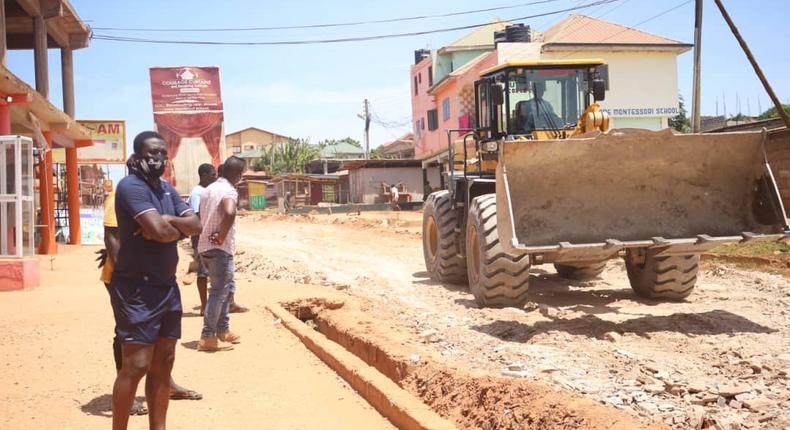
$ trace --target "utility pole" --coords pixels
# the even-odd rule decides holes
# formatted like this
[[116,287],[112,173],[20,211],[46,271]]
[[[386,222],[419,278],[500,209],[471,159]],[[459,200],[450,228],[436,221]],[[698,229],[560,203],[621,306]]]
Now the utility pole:
[[774,92],[745,41],[724,7],[721,0],[714,0],[721,13],[740,45],[755,71],[757,75],[775,106],[779,115],[782,119],[785,125],[785,127],[790,128],[790,118],[784,110],[782,105],[779,99]]
[[369,103],[368,99],[364,99],[363,107],[364,111],[362,114],[358,114],[357,116],[365,121],[364,132],[364,137],[365,153],[364,157],[366,160],[369,159],[369,128],[370,124]]
[[265,172],[270,176],[274,175],[274,171],[275,153],[275,144],[273,140],[272,143],[270,147],[270,152],[271,152],[270,156],[271,160],[270,161],[270,172]]
[[727,114],[726,99],[726,95],[724,91],[722,91],[723,103],[723,114],[726,120]]
[[701,90],[700,86],[701,76],[701,40],[702,34],[703,0],[696,0],[695,9],[694,53],[693,84],[692,113],[692,133],[699,133],[701,125],[700,112]]

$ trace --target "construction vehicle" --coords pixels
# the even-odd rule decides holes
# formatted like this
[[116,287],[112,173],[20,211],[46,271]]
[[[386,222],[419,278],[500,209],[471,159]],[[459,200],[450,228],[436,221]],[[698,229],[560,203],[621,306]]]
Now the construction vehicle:
[[677,135],[671,130],[609,129],[608,118],[597,103],[605,98],[607,69],[602,59],[508,62],[484,71],[475,85],[476,128],[454,141],[448,131],[449,162],[445,173],[445,189],[430,194],[424,203],[423,244],[426,268],[435,280],[451,283],[466,282],[480,306],[518,306],[527,300],[530,266],[553,263],[560,276],[572,279],[590,279],[600,275],[608,258],[623,257],[632,289],[641,297],[657,300],[682,300],[690,294],[697,280],[700,254],[723,243],[788,240],[788,227],[776,184],[764,154],[764,132]]

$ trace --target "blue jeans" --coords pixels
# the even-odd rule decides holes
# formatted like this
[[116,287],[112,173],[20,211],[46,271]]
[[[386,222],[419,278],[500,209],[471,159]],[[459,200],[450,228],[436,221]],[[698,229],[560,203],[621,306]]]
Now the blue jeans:
[[229,296],[235,293],[233,256],[219,249],[210,249],[200,255],[209,277],[210,285],[204,316],[204,323],[201,337],[217,336],[217,332],[224,332],[229,330]]

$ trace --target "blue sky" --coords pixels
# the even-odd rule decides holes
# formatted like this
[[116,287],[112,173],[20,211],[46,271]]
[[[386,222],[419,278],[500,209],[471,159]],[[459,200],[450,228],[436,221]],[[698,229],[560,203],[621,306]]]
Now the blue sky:
[[[325,138],[341,138],[347,136],[362,140],[362,122],[358,117],[364,97],[370,99],[373,111],[387,123],[410,123],[409,74],[414,48],[439,48],[466,33],[459,31],[376,41],[324,45],[232,47],[137,44],[94,40],[88,48],[75,52],[77,117],[87,119],[127,119],[129,140],[139,131],[153,127],[148,75],[149,66],[220,66],[227,132],[253,126],[296,137],[309,137],[314,143]],[[215,28],[310,24],[426,15],[526,3],[522,0],[499,0],[488,2],[461,0],[451,2],[404,0],[394,2],[356,1],[235,1],[71,0],[81,17],[93,27]],[[735,111],[736,92],[740,97],[743,112],[758,113],[758,99],[764,111],[771,103],[712,0],[705,1],[703,48],[703,114],[715,114],[717,97],[721,111],[724,91],[729,114]],[[145,33],[94,31],[98,33],[156,38],[243,41],[299,40],[407,32],[488,22],[495,17],[507,19],[585,4],[593,0],[559,0],[545,4],[455,17],[336,28],[234,33]],[[728,8],[782,101],[790,99],[790,58],[786,45],[790,32],[786,21],[790,13],[789,0],[727,1]],[[631,26],[682,2],[682,0],[621,0],[613,4],[590,8],[579,12]],[[693,2],[637,28],[684,42],[693,42]],[[8,67],[28,82],[34,82],[32,51],[11,51]],[[688,52],[678,58],[680,91],[690,103],[692,54]],[[59,52],[49,51],[51,98],[58,107],[61,103]],[[391,140],[410,128],[385,128],[375,124],[371,128],[372,147]],[[523,21],[542,31],[567,15],[563,14]]]

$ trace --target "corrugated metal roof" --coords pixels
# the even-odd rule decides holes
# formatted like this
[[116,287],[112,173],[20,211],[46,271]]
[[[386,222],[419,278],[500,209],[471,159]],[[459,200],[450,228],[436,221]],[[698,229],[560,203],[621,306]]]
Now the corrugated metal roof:
[[321,149],[320,154],[320,158],[342,158],[347,155],[354,156],[364,156],[365,152],[364,149],[346,142],[338,142],[332,145],[328,145]]
[[354,160],[343,164],[342,168],[346,170],[355,170],[361,168],[383,168],[406,167],[421,167],[421,163],[419,160],[409,159],[378,159],[376,160]]
[[682,45],[684,43],[636,29],[580,14],[573,14],[545,31],[542,35],[543,41],[545,43],[614,44],[655,44]]
[[266,154],[266,150],[262,147],[258,148],[257,148],[245,151],[238,154],[237,153],[237,157],[245,159],[252,158],[258,158],[262,157]]

